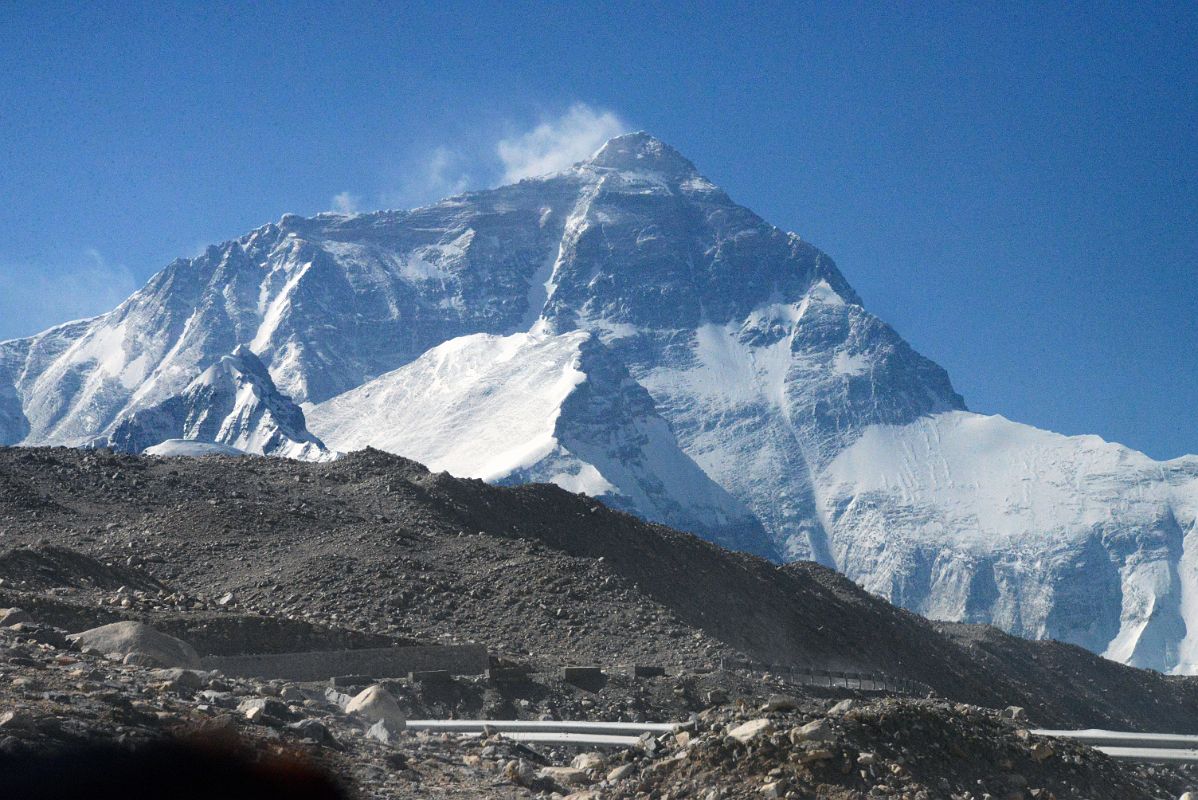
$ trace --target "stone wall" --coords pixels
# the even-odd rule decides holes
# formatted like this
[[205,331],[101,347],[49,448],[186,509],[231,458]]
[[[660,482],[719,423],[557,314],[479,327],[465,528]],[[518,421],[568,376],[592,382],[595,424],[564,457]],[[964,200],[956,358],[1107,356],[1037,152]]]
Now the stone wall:
[[378,678],[392,678],[406,676],[409,672],[443,670],[453,674],[482,674],[489,667],[489,659],[485,645],[416,646],[229,656],[207,656],[202,659],[203,669],[217,670],[229,676],[302,681],[324,681],[336,676],[354,675]]

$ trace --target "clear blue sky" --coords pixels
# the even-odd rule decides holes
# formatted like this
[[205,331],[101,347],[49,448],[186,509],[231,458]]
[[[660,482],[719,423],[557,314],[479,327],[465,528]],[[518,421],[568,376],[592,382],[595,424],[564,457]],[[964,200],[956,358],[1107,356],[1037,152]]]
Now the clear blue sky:
[[58,320],[103,311],[168,261],[292,212],[310,214],[345,202],[363,208],[421,203],[453,188],[494,185],[504,172],[495,147],[543,123],[553,126],[577,103],[671,142],[740,202],[829,251],[871,308],[948,371],[971,407],[1067,433],[1096,433],[1164,458],[1198,450],[1198,4],[770,4],[428,3],[245,4],[9,2],[0,12],[0,338],[28,334]]

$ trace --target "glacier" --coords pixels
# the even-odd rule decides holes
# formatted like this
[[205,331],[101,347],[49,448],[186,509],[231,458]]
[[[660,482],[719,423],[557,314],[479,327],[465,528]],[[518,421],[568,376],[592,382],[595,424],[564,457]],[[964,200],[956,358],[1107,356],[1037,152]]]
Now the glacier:
[[[155,439],[199,438],[249,451],[316,459],[364,445],[390,449],[461,475],[503,482],[546,480],[734,547],[781,560],[817,559],[900,605],[938,619],[990,622],[1024,636],[1061,638],[1127,663],[1173,672],[1198,673],[1195,457],[1162,462],[1094,437],[1067,437],[970,412],[945,372],[869,311],[828,255],[732,201],[677,151],[646,133],[619,136],[570,169],[410,210],[284,218],[166,267],[114,311],[0,345],[0,444],[89,446],[98,442],[144,450]],[[258,362],[273,384],[240,410],[229,391],[202,390],[205,372],[237,352]]]

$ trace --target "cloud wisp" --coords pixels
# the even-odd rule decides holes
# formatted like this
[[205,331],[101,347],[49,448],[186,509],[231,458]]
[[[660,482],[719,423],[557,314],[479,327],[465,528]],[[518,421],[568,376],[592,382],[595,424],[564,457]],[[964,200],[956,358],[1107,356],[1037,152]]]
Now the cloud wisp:
[[358,213],[360,207],[361,199],[358,195],[351,194],[349,191],[343,191],[333,196],[330,210],[340,214],[350,215]]
[[513,137],[502,139],[497,143],[496,151],[503,165],[503,182],[507,183],[562,170],[592,155],[605,141],[628,130],[628,126],[613,111],[597,109],[583,103],[576,103],[559,117],[542,122],[532,129]]
[[403,171],[397,187],[381,193],[380,200],[385,207],[413,207],[433,202],[462,192],[479,184],[474,176],[478,166],[477,161],[459,150],[442,145],[434,148],[419,158],[413,158]]
[[57,324],[72,320],[93,316],[114,309],[139,287],[139,282],[130,270],[121,265],[110,264],[97,250],[89,249],[81,254],[76,264],[57,269],[47,269],[30,266],[0,265],[0,340],[33,334]]
[[[418,154],[409,152],[390,175],[389,186],[375,196],[374,203],[386,208],[410,208],[430,203],[469,190],[515,182],[521,179],[559,171],[589,157],[607,140],[629,130],[630,126],[615,112],[576,102],[559,115],[541,119],[537,124],[513,134],[477,137],[470,143],[439,144]],[[363,197],[350,191],[343,191],[330,198],[330,210],[342,214],[354,214],[369,207]]]

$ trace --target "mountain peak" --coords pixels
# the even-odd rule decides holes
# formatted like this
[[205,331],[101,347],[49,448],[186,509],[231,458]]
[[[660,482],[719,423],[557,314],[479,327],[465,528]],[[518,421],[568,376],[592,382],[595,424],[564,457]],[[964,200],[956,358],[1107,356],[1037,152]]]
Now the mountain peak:
[[695,166],[674,148],[646,132],[640,131],[617,136],[609,140],[585,163],[590,166],[621,171],[651,171],[674,177],[684,177],[698,175]]

